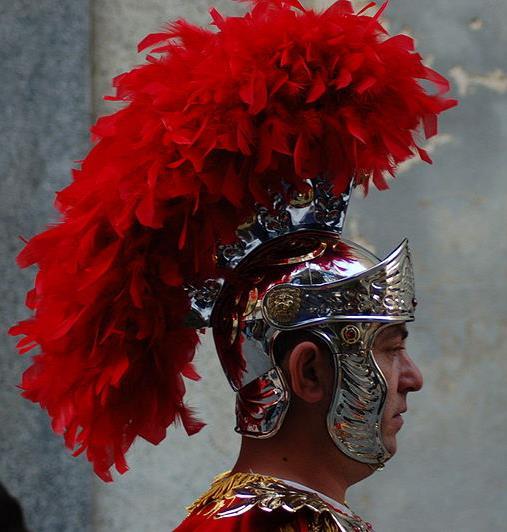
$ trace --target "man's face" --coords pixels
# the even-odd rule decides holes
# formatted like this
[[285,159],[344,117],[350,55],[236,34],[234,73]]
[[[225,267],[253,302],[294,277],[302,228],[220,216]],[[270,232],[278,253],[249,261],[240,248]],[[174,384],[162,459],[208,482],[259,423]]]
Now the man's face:
[[383,442],[387,450],[393,455],[396,451],[396,435],[403,425],[402,415],[407,409],[407,396],[408,392],[420,390],[423,384],[423,379],[420,371],[407,354],[406,343],[408,332],[404,324],[397,324],[388,327],[379,332],[374,342],[373,353],[376,361],[386,379],[388,388],[386,402],[382,420],[382,434]]

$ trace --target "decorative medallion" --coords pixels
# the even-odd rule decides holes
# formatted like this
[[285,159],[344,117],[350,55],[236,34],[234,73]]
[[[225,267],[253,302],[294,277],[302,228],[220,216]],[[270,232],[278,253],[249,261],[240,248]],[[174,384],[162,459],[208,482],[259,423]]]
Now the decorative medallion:
[[287,324],[293,321],[296,317],[301,307],[301,294],[299,288],[288,287],[275,290],[269,294],[265,303],[265,308],[269,317],[275,322],[283,324]]
[[361,332],[357,326],[349,324],[344,326],[341,330],[340,334],[342,341],[348,345],[352,345],[358,343],[361,337]]

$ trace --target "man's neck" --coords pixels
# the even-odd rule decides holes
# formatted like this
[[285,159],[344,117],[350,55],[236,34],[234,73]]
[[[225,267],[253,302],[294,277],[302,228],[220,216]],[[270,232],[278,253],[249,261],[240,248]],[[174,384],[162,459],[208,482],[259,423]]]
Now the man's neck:
[[347,488],[371,474],[371,470],[365,465],[354,461],[346,457],[333,446],[321,446],[322,452],[318,452],[303,443],[299,445],[289,445],[275,438],[268,440],[259,440],[243,438],[241,449],[238,459],[232,471],[237,472],[251,472],[296,482],[321,493],[344,505]]

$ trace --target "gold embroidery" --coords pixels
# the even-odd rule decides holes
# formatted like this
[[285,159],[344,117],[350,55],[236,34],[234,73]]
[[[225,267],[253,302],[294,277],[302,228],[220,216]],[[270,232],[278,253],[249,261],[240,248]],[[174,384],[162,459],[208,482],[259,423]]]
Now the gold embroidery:
[[[235,473],[225,472],[215,478],[210,488],[187,509],[189,513],[193,512],[219,519],[240,515],[250,510],[254,506],[266,512],[282,509],[294,515],[304,509],[309,532],[337,532],[341,531],[356,532],[373,532],[372,527],[355,514],[350,515],[328,505],[314,493],[293,488],[274,478],[252,473]],[[289,523],[280,527],[279,532],[297,532],[294,524]]]
[[205,515],[211,515],[217,512],[223,508],[228,500],[235,498],[237,489],[243,488],[252,483],[261,482],[276,482],[274,478],[252,473],[232,473],[227,471],[215,477],[209,489],[189,506],[186,508],[189,514],[195,511],[201,512],[210,505],[205,511]]

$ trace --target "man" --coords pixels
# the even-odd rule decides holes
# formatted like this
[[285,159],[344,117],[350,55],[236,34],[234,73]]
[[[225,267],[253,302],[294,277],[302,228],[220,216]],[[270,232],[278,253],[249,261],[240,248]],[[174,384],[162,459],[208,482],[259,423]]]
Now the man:
[[[11,334],[24,335],[18,344],[21,354],[39,345],[41,351],[22,378],[23,395],[47,409],[54,429],[77,454],[84,452],[103,481],[112,481],[111,466],[121,473],[128,471],[125,454],[137,436],[158,444],[176,419],[191,435],[204,426],[184,403],[184,378],[198,379],[192,364],[201,327],[212,327],[217,351],[229,382],[236,392],[236,430],[246,438],[233,473],[221,477],[194,507],[181,529],[272,529],[365,530],[369,527],[343,505],[346,488],[382,465],[393,455],[408,391],[420,389],[421,377],[404,352],[405,323],[414,319],[415,302],[412,263],[406,240],[382,262],[365,248],[340,238],[352,187],[387,189],[386,174],[394,174],[397,164],[416,154],[429,163],[429,156],[415,141],[421,124],[427,138],[435,134],[438,114],[456,103],[442,96],[449,88],[446,80],[423,64],[408,35],[389,36],[378,20],[386,4],[371,16],[340,0],[320,14],[306,9],[296,0],[254,0],[246,16],[225,18],[213,9],[214,32],[178,20],[163,32],[147,36],[139,48],[155,47],[144,65],[116,78],[117,99],[128,103],[122,110],[99,120],[92,130],[98,141],[74,175],[73,183],[57,195],[62,222],[31,239],[18,258],[20,266],[40,265],[36,282],[26,299],[33,316],[11,328]],[[428,94],[418,81],[422,79],[436,85],[438,94]]]
[[[347,519],[343,514],[350,515],[350,511],[345,505],[346,489],[372,474],[374,469],[352,459],[337,450],[326,429],[326,418],[334,387],[334,368],[328,352],[315,342],[302,341],[284,358],[282,366],[293,395],[293,401],[281,430],[270,440],[243,439],[239,457],[231,473],[218,479],[210,491],[192,506],[192,515],[176,530],[228,530],[238,526],[238,521],[251,519],[258,522],[258,530],[288,529],[289,523],[296,531],[305,525],[322,526],[332,512],[338,512],[340,526],[347,530]],[[405,326],[393,325],[383,330],[376,338],[373,353],[388,384],[387,398],[382,418],[382,439],[391,456],[396,452],[396,436],[403,423],[402,414],[407,410],[407,393],[421,389],[422,376],[407,354],[405,343],[407,332]],[[230,519],[231,523],[216,519],[217,514],[226,515],[227,508],[241,502],[235,495],[254,487],[260,480],[264,486],[274,485],[282,501],[284,496],[289,500],[297,494],[308,499],[308,505],[316,496],[321,504],[319,513],[303,507],[293,513],[278,509],[279,516],[275,519],[271,515],[254,508],[247,519],[244,513]],[[360,519],[355,515],[352,526],[361,527]],[[227,486],[228,491],[218,489],[223,485]]]
[[[255,258],[255,302],[243,298],[227,285],[222,288],[224,303],[244,299],[246,310],[239,310],[243,382],[238,384],[236,370],[226,363],[229,340],[221,322],[228,322],[229,305],[223,307],[219,298],[214,311],[215,337],[219,354],[233,386],[237,385],[237,430],[244,435],[240,453],[232,472],[219,477],[202,497],[191,506],[189,516],[177,530],[295,530],[372,530],[344,505],[347,488],[370,475],[396,452],[396,434],[403,424],[402,414],[407,410],[407,393],[422,388],[422,376],[406,352],[406,321],[413,319],[414,301],[410,258],[405,242],[384,261],[368,266],[371,259],[361,247],[326,231],[300,230],[261,245],[262,267]],[[246,275],[240,284],[240,290],[252,292],[252,286],[245,282]],[[256,349],[255,342],[263,341],[264,349]]]
[[[243,438],[241,450],[233,472],[243,472],[254,471],[280,478],[291,479],[330,496],[335,500],[344,503],[346,488],[373,473],[371,468],[349,458],[337,451],[326,429],[326,417],[334,390],[334,370],[332,361],[326,349],[311,341],[304,341],[296,346],[284,359],[282,366],[285,376],[290,383],[293,400],[281,430],[269,441]],[[382,419],[382,439],[391,456],[396,452],[396,436],[403,423],[402,415],[407,409],[407,393],[420,390],[423,377],[406,352],[405,340],[408,332],[404,326],[394,325],[381,331],[375,341],[373,352],[375,359],[387,381],[388,391]]]

